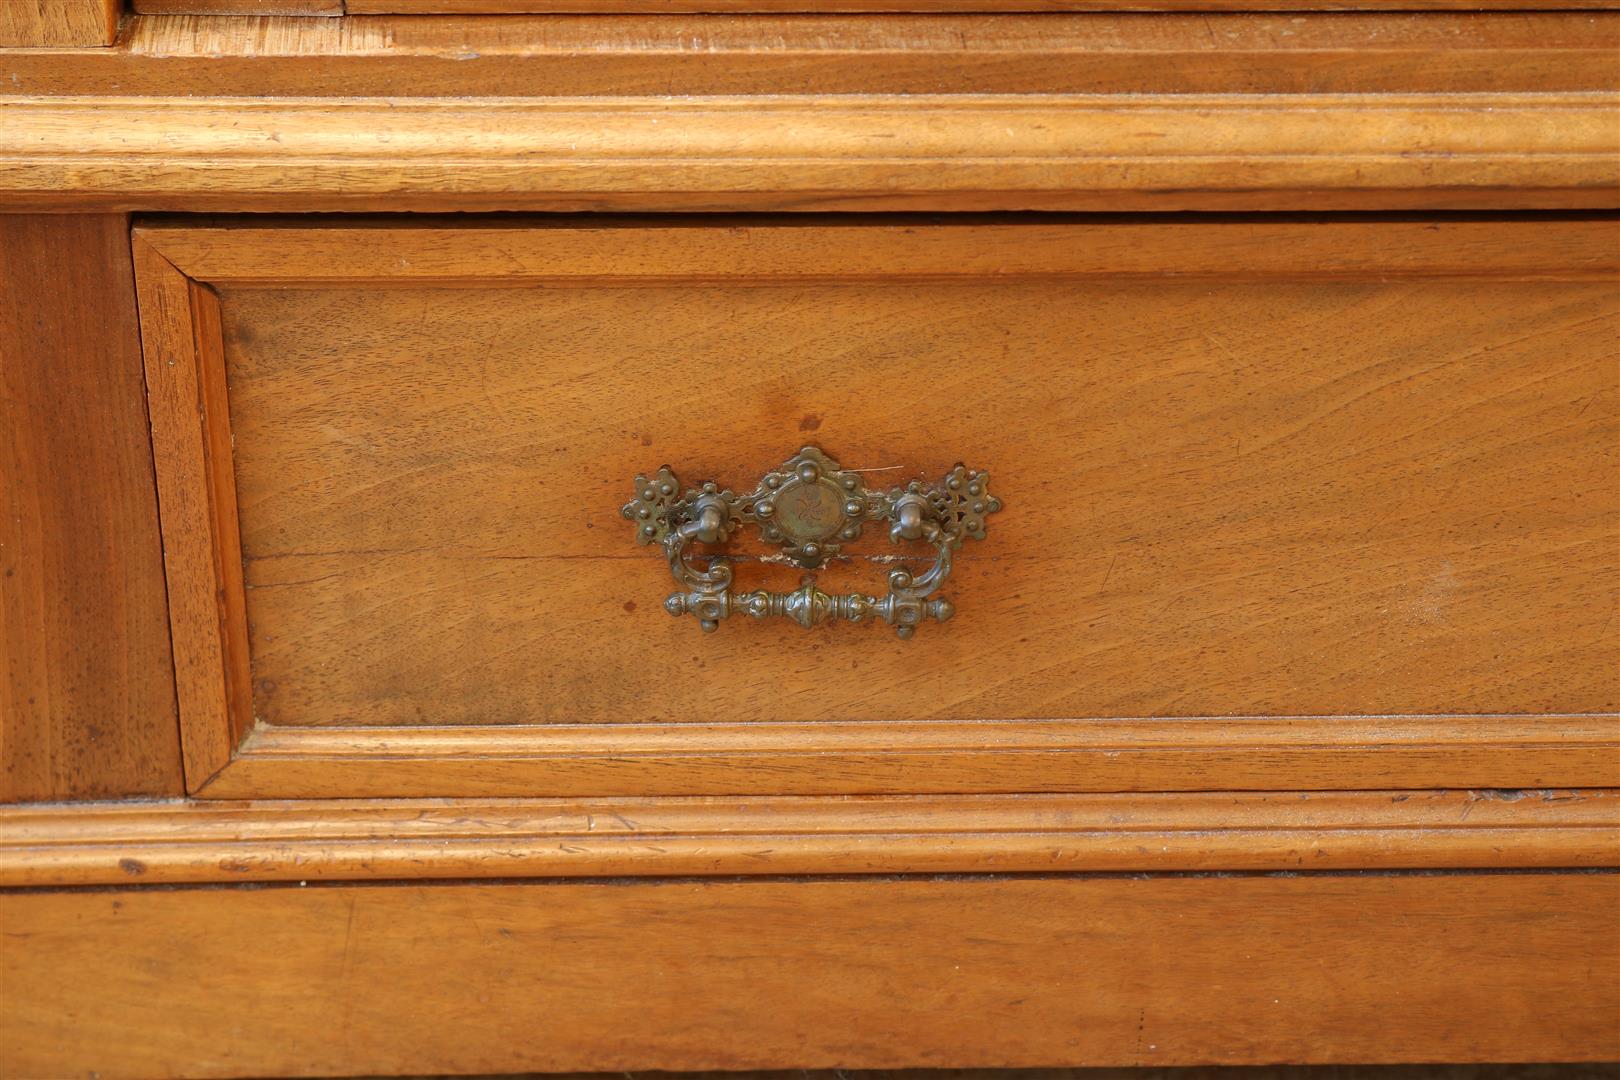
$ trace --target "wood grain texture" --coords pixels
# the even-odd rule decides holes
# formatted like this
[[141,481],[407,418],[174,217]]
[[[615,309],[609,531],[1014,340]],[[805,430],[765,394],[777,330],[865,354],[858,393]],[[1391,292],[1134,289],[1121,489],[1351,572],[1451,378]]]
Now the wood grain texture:
[[[704,703],[723,685],[730,722],[1265,714],[1606,713],[1620,708],[1610,617],[1620,596],[1615,442],[1620,420],[1614,344],[1620,305],[1612,276],[1615,221],[1544,230],[1537,222],[1460,223],[1454,233],[1538,253],[1540,279],[1569,236],[1576,280],[1522,280],[1443,226],[1311,225],[1116,231],[1114,225],[656,228],[587,229],[578,266],[556,230],[466,238],[459,230],[411,231],[282,231],[271,246],[224,228],[192,237],[257,262],[258,283],[198,274],[222,290],[224,347],[234,448],[258,718],[275,725],[646,723],[715,719]],[[920,646],[862,627],[818,631],[735,620],[710,639],[659,611],[668,571],[617,519],[629,479],[662,463],[739,488],[810,439],[883,484],[942,473],[959,459],[989,468],[1010,509],[960,561],[950,586],[963,617]],[[404,262],[431,276],[446,246],[463,257],[460,280],[432,288],[372,287],[373,275]],[[894,549],[878,540],[822,576],[830,588],[873,586]],[[792,586],[798,575],[745,541],[741,588]],[[720,439],[688,389],[730,372],[713,393],[727,420]],[[554,268],[545,287],[514,293],[523,248]],[[958,677],[919,683],[920,652]],[[1428,278],[1475,255],[1464,281]],[[949,418],[950,439],[918,417]],[[1089,599],[1055,603],[1079,582]]]
[[7,987],[26,988],[0,1015],[9,1071],[16,1076],[186,1077],[476,1073],[579,1070],[1184,1064],[1189,1063],[1609,1060],[1619,1055],[1620,880],[1610,873],[1095,878],[591,883],[30,892],[0,894],[6,933],[29,943],[0,955]]
[[169,596],[169,622],[176,643],[174,674],[181,716],[218,716],[222,724],[188,729],[183,746],[188,787],[196,788],[224,765],[251,722],[241,559],[236,523],[235,483],[230,471],[230,429],[216,420],[227,412],[217,300],[214,294],[184,276],[152,248],[137,240],[134,246],[145,363]]
[[[1620,591],[1615,549],[1615,221],[1228,221],[838,224],[797,218],[790,222],[466,228],[143,227],[139,242],[220,291],[230,422],[240,514],[257,727],[210,797],[1599,785],[1615,782],[1615,717],[1620,701],[1610,617]],[[757,473],[812,436],[854,464],[893,460],[930,473],[965,455],[991,468],[1016,517],[961,562],[951,588],[964,616],[925,642],[899,643],[882,634],[737,624],[707,639],[655,611],[666,589],[660,560],[620,539],[623,480],[664,460],[735,485],[738,460]],[[665,385],[702,385],[709,367],[729,372],[724,446]],[[882,576],[864,557],[827,571],[835,588]],[[1075,603],[1037,602],[1048,582],[1093,582]],[[232,746],[214,710],[197,708],[185,722]],[[749,583],[782,585],[783,567],[745,561]],[[986,378],[986,363],[1017,356],[1024,379]],[[953,416],[951,447],[912,416]],[[1078,538],[1072,498],[1101,484]],[[726,687],[726,720],[710,723],[713,687]],[[1003,417],[1043,416],[1039,428],[1009,428]],[[958,678],[923,678],[919,659]]]
[[18,206],[92,206],[209,209],[518,209],[630,205],[667,210],[754,207],[869,209],[895,205],[950,209],[1326,209],[1620,206],[1620,95],[1596,93],[1500,95],[1195,95],[1047,96],[939,95],[480,100],[0,98],[0,200]]
[[936,873],[1232,871],[1620,866],[1620,795],[1606,791],[1403,792],[843,798],[520,800],[450,800],[131,804],[0,810],[0,887],[265,881]]
[[0,47],[66,48],[107,46],[113,43],[117,35],[121,0],[6,0],[0,7]]
[[1466,14],[1347,14],[1305,19],[1282,15],[1008,15],[991,18],[960,16],[567,16],[436,19],[378,16],[363,19],[135,18],[117,48],[8,56],[9,93],[24,95],[264,96],[406,97],[866,93],[1129,93],[1540,92],[1620,89],[1620,14],[1540,12],[1493,19]]
[[120,216],[36,218],[0,215],[0,614],[0,801],[171,795],[180,791],[177,729],[164,589],[126,220]]

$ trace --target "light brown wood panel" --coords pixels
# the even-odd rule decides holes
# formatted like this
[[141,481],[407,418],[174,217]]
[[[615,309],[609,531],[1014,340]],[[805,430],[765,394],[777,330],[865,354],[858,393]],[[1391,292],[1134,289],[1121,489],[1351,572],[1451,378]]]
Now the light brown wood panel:
[[0,47],[27,47],[60,48],[111,45],[116,38],[121,6],[120,0],[6,0],[0,7]]
[[517,800],[450,800],[123,804],[0,810],[0,886],[43,886],[183,882],[644,876],[1123,871],[1135,872],[1620,866],[1620,796],[1612,791],[1502,791],[832,798]]
[[5,986],[24,988],[0,1015],[9,1074],[19,1077],[165,1077],[479,1073],[580,1070],[1185,1064],[1189,1063],[1611,1060],[1619,1054],[1620,881],[1611,873],[900,879],[793,882],[665,882],[24,892],[0,894],[0,919],[28,947],[3,951]]
[[1164,209],[1610,208],[1620,203],[1620,97],[1611,92],[1588,93],[1321,95],[909,95],[371,100],[143,97],[0,98],[0,198],[15,206],[264,210],[593,209],[616,205],[665,211],[701,209]]
[[177,728],[163,575],[126,219],[120,216],[0,217],[0,614],[0,801],[175,795],[180,789]]
[[136,18],[118,48],[8,56],[11,94],[251,96],[260,95],[394,97],[552,95],[846,93],[1476,92],[1606,90],[1620,89],[1620,14],[1540,12],[1493,19],[1466,14],[1362,13],[1303,19],[1286,15],[1008,15],[989,18],[964,16],[566,16],[439,19],[376,16],[361,20],[222,18]]
[[[717,689],[728,721],[890,720],[1184,715],[1610,712],[1620,708],[1612,614],[1620,597],[1616,347],[1620,302],[1614,282],[1497,281],[1482,267],[1467,281],[1353,279],[1325,265],[1302,279],[1175,281],[1180,248],[1136,232],[1163,277],[1128,283],[1108,275],[1015,281],[991,273],[942,281],[952,245],[981,245],[985,262],[1022,246],[1019,228],[984,227],[926,245],[914,273],[851,264],[849,281],[752,278],[627,289],[606,278],[574,289],[224,289],[222,301],[257,718],[270,724],[378,725],[710,721]],[[988,469],[1008,508],[959,558],[949,589],[960,620],[909,643],[872,627],[820,630],[733,620],[709,638],[660,611],[669,573],[617,517],[633,476],[668,462],[689,481],[713,478],[740,490],[810,440],[881,483],[941,475],[958,459]],[[881,589],[884,566],[862,557],[823,574],[829,590]],[[729,251],[772,246],[776,231],[744,229],[722,244],[696,233],[723,280]],[[793,588],[798,571],[751,561],[739,570],[739,588]],[[1287,237],[1299,257],[1332,256],[1304,224]],[[785,244],[849,250],[812,229],[787,229]],[[1496,229],[1528,249],[1545,243],[1534,225]],[[602,230],[597,249],[642,266]],[[1105,224],[1063,234],[1080,250]]]

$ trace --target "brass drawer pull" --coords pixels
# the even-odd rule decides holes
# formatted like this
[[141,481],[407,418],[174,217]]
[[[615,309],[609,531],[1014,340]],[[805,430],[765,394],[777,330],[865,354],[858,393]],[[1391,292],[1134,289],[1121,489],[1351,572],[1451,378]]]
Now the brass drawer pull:
[[[759,618],[786,617],[807,628],[833,620],[861,622],[874,617],[895,626],[900,637],[908,639],[923,620],[945,621],[955,612],[949,600],[933,596],[951,572],[953,552],[966,538],[983,539],[988,515],[1001,509],[1000,501],[988,493],[989,475],[958,464],[940,481],[929,486],[919,481],[885,492],[868,491],[858,472],[846,470],[816,447],[805,447],[793,458],[764,476],[754,491],[739,496],[711,481],[686,491],[667,465],[651,477],[636,476],[636,497],[622,507],[623,516],[635,524],[639,544],[661,544],[680,589],[669,596],[664,607],[673,615],[696,614],[704,631],[715,630],[721,619],[740,613]],[[686,547],[692,543],[722,544],[743,524],[754,524],[766,541],[780,544],[790,562],[812,570],[839,553],[844,542],[858,539],[866,522],[888,521],[891,542],[923,540],[936,546],[935,564],[920,576],[899,568],[889,573],[889,591],[881,597],[858,593],[831,595],[817,588],[814,575],[806,575],[800,588],[791,592],[732,592],[732,560],[713,556],[702,570],[691,563]]]

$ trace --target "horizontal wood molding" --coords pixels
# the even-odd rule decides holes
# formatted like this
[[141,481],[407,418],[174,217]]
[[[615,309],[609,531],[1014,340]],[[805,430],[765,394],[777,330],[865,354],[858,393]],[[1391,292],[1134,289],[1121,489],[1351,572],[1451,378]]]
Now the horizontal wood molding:
[[1603,867],[1620,865],[1620,795],[1612,791],[1484,791],[1398,792],[720,799],[462,800],[111,804],[0,809],[0,886],[33,886],[434,878],[1061,872],[1121,872]]
[[446,97],[765,94],[1246,93],[1542,92],[1620,89],[1614,54],[1620,47],[1620,13],[1557,11],[1488,18],[1462,13],[1340,13],[1312,19],[1280,14],[1063,15],[754,16],[508,16],[500,19],[135,17],[115,48],[8,56],[9,92],[16,95]]
[[1327,1062],[1604,1061],[1619,1056],[1620,887],[1610,873],[1243,876],[670,881],[39,891],[0,894],[0,917],[14,946],[0,952],[4,985],[23,988],[0,1014],[8,1073],[18,1077],[154,1077],[473,1074],[651,1069],[858,1068]]
[[921,203],[946,209],[1339,207],[1620,206],[1620,94],[1598,92],[1506,95],[857,96],[664,99],[343,100],[68,98],[0,97],[0,204],[218,209],[429,209],[633,205],[685,208],[701,205],[868,208]]
[[1200,790],[1213,787],[1252,790],[1522,786],[1597,787],[1620,785],[1620,719],[1615,716],[1126,719],[1047,721],[869,723],[602,725],[328,729],[258,726],[226,767],[194,793],[206,798],[303,798],[440,796],[600,795],[631,790],[657,795],[807,793],[1091,792]]

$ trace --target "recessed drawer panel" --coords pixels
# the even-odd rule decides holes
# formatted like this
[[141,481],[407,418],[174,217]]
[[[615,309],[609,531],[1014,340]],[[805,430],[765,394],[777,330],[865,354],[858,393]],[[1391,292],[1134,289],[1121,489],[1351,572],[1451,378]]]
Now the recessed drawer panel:
[[[1040,220],[1019,223],[804,219],[567,224],[142,227],[136,245],[191,784],[225,795],[989,790],[1580,783],[1597,775],[1620,699],[1613,619],[1620,583],[1614,221]],[[742,495],[809,445],[875,495],[942,480],[959,461],[984,472],[1001,509],[955,555],[942,588],[956,614],[903,640],[877,617],[812,625],[733,612],[711,633],[661,610],[676,585],[658,545],[642,546],[620,510],[659,468]],[[884,519],[808,573],[827,596],[885,595],[892,571],[922,575],[935,559],[927,542],[890,544]],[[727,538],[736,592],[794,593],[807,574],[750,526]]]

